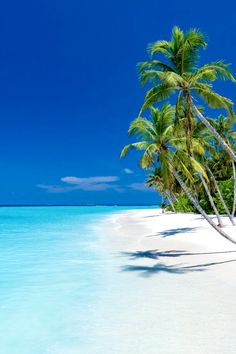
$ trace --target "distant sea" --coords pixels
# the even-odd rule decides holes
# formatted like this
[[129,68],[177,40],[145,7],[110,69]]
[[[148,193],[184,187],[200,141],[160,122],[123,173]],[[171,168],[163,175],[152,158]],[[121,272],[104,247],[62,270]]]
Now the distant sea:
[[101,302],[101,294],[107,291],[108,284],[104,281],[107,270],[103,236],[96,226],[104,217],[118,211],[153,207],[85,206],[21,207],[0,207],[0,353],[5,354],[90,354],[89,348],[97,348],[96,353],[100,353],[96,341],[96,334],[92,335],[93,321],[98,302]]

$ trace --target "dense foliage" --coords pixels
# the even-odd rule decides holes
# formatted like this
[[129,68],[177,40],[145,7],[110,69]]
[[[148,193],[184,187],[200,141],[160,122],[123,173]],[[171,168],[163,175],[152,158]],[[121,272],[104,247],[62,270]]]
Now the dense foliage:
[[[208,155],[208,163],[211,167],[211,169],[217,181],[223,198],[231,213],[233,209],[234,195],[234,182],[232,168],[232,164],[229,164],[228,157],[223,153],[221,157],[215,158],[211,160]],[[181,191],[178,195],[178,198],[174,202],[175,210],[178,212],[193,212],[197,213],[198,211],[191,202],[184,192]],[[200,204],[203,209],[209,214],[214,214],[212,207],[205,190],[201,184],[199,184],[197,197]],[[220,214],[225,214],[225,210],[219,197],[219,195],[214,187],[212,181],[209,185],[213,199]],[[164,207],[169,211],[173,211],[169,204],[168,200],[165,200]]]
[[[233,190],[233,178],[227,180],[219,182],[219,186],[223,197],[230,211],[232,211],[233,200],[234,196]],[[198,210],[194,206],[189,199],[184,193],[180,193],[178,197],[174,202],[176,212],[191,212],[198,213]],[[199,202],[202,208],[209,214],[214,214],[214,212],[204,189],[202,188],[199,192],[198,197]],[[212,192],[213,199],[220,214],[225,214],[225,210],[216,191]],[[173,211],[167,199],[163,205],[167,211]]]

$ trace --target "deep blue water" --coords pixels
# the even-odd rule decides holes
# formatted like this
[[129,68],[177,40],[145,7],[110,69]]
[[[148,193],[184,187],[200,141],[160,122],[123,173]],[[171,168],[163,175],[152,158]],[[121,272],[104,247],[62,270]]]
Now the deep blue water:
[[90,354],[83,350],[86,341],[87,344],[91,325],[90,321],[91,313],[95,311],[101,287],[107,287],[101,280],[106,268],[103,263],[104,253],[101,240],[102,236],[94,226],[106,215],[119,211],[133,209],[132,207],[70,207],[0,207],[0,353],[5,354],[70,354],[81,353]]

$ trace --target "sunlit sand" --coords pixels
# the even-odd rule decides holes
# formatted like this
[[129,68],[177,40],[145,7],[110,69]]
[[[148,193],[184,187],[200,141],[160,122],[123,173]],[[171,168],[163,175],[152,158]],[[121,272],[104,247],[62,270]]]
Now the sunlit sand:
[[[166,214],[162,215],[160,210],[153,209],[125,212],[108,217],[101,226],[106,232],[104,239],[104,247],[107,253],[106,267],[110,270],[110,277],[106,275],[107,288],[103,295],[94,315],[94,334],[96,338],[97,352],[123,354],[166,353],[185,354],[235,353],[236,343],[236,302],[235,298],[236,284],[236,246],[218,235],[199,215],[189,214]],[[235,229],[230,226],[226,226],[227,232],[236,235]],[[226,225],[228,221],[224,219]]]

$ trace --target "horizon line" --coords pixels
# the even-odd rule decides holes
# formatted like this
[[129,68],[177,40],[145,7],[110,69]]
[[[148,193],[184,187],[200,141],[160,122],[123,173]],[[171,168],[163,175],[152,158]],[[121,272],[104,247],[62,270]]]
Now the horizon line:
[[115,203],[117,204],[0,204],[0,207],[39,207],[43,206],[47,207],[64,206],[158,206],[161,204],[119,204]]

